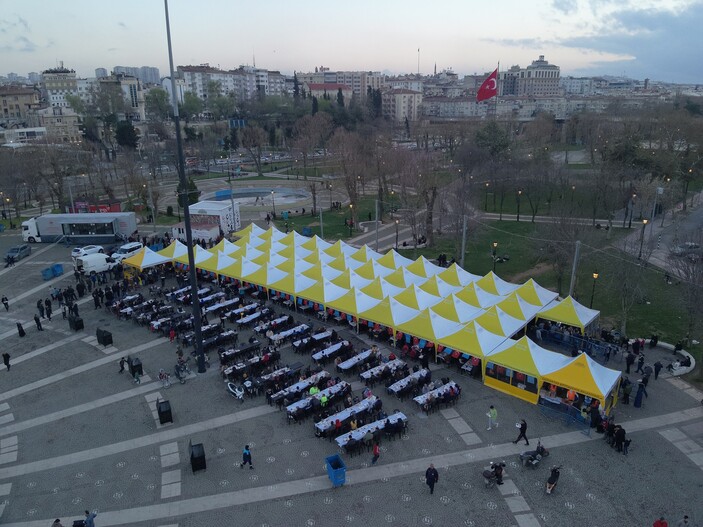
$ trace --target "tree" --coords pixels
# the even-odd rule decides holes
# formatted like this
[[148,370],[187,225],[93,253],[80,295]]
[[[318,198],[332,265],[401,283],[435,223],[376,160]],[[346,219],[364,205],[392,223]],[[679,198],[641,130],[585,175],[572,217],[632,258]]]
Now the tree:
[[259,176],[263,175],[262,164],[262,147],[266,144],[267,136],[266,132],[259,125],[249,125],[244,130],[242,140],[242,145],[243,147],[254,161]]
[[300,84],[296,72],[294,72],[293,83],[293,94],[295,102],[297,103],[300,97]]
[[492,160],[497,160],[507,152],[510,146],[510,138],[506,131],[500,128],[495,121],[491,121],[485,126],[476,132],[475,137],[475,142],[478,147],[486,151]]
[[[682,256],[670,255],[669,262],[676,279],[682,282],[677,295],[681,301],[682,305],[685,309],[687,317],[687,333],[685,337],[687,341],[694,337],[696,328],[703,322],[703,260],[696,254]],[[703,236],[700,232],[691,240],[700,245],[703,241]]]
[[171,112],[171,107],[170,98],[168,92],[161,88],[152,88],[145,94],[145,109],[147,118],[153,121],[160,122],[168,120]]
[[178,199],[179,204],[181,208],[186,208],[188,205],[196,203],[199,201],[200,192],[197,187],[194,180],[192,178],[188,178],[187,184],[185,190],[180,182],[177,187]]
[[336,98],[338,106],[343,107],[344,107],[344,96],[341,88],[339,88],[337,94]]
[[317,114],[319,109],[319,105],[317,97],[313,96],[312,99],[312,114],[313,116]]
[[184,100],[180,107],[180,112],[186,124],[201,114],[204,108],[204,102],[192,92],[186,91],[184,95]]
[[138,132],[130,122],[126,121],[120,121],[117,125],[115,133],[116,140],[118,145],[129,148],[136,149],[139,141],[139,136]]

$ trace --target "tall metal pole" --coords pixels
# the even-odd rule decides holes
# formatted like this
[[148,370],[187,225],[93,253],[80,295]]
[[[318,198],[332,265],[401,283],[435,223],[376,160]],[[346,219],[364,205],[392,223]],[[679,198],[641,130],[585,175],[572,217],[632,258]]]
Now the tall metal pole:
[[147,190],[152,212],[152,225],[154,233],[155,236],[156,234],[156,226],[155,222],[156,210],[154,201],[150,184],[147,183]]
[[320,224],[321,238],[324,239],[324,230],[323,215],[323,211],[321,206],[319,212],[320,220]]
[[466,244],[467,222],[468,218],[464,214],[463,219],[462,240],[460,260],[460,267],[464,269],[465,250]]
[[378,251],[379,249],[379,201],[375,199],[375,221],[376,225],[375,232],[375,250]]
[[575,249],[573,262],[572,267],[571,279],[569,291],[569,296],[573,296],[576,280],[576,273],[578,265],[578,262],[580,254],[580,248],[581,242],[577,240],[575,245]]
[[232,222],[233,230],[235,229],[234,212],[233,188],[232,185],[232,173],[230,169],[228,180],[230,191],[230,201],[232,218]]
[[71,203],[70,208],[70,213],[75,213],[74,199],[73,198],[71,181],[69,179],[68,183],[69,193]]
[[188,203],[189,194],[185,171],[185,161],[183,148],[178,105],[171,39],[168,5],[168,0],[164,1],[169,62],[172,92],[172,103],[177,147],[179,179],[182,191],[178,197],[185,196],[184,205],[184,224],[185,228],[191,292],[194,335],[195,335],[195,348],[197,359],[198,373],[206,373],[204,354],[202,345],[201,314],[198,296],[198,288],[193,246],[190,213]]

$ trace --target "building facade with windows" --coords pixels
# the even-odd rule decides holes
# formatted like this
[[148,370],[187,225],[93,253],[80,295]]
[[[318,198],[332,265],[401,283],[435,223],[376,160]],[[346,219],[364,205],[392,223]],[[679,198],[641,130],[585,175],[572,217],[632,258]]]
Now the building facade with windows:
[[63,62],[59,67],[45,70],[41,75],[41,86],[42,96],[48,105],[54,107],[70,107],[66,99],[66,95],[77,95],[77,79],[75,71],[63,67]]
[[407,89],[390,89],[382,93],[382,112],[383,116],[395,122],[416,121],[421,114],[421,109],[423,101],[423,93]]
[[22,121],[26,119],[31,111],[39,107],[40,101],[40,92],[32,87],[7,85],[5,86],[0,86],[0,118],[6,121]]

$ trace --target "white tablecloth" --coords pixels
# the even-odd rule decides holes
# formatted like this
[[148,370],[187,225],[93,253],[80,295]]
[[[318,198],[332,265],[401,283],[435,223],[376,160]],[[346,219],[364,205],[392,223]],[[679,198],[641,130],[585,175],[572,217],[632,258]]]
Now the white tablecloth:
[[413,379],[417,379],[418,381],[430,372],[427,369],[422,369],[400,380],[388,387],[388,393],[397,393],[407,386],[411,381]]
[[338,368],[345,371],[354,367],[358,364],[366,360],[371,354],[371,349],[362,352],[354,356],[339,364]]
[[282,340],[296,334],[301,333],[309,329],[309,326],[305,324],[300,325],[295,327],[281,332],[273,335],[271,338],[272,341],[275,342]]
[[315,340],[313,341],[319,342],[328,338],[332,336],[332,332],[328,330],[327,331],[321,332],[306,338],[299,340],[293,342],[293,347],[297,348],[303,344],[305,344],[311,340],[309,339]]
[[233,305],[237,304],[239,300],[238,298],[234,299],[231,299],[224,302],[220,302],[207,307],[204,312],[208,313],[213,312],[222,309],[226,309]]
[[365,371],[360,374],[360,377],[365,380],[369,380],[380,375],[384,368],[388,367],[391,372],[394,372],[396,369],[404,366],[405,362],[399,359],[395,359],[387,363],[383,363],[369,370]]
[[377,397],[372,395],[373,396],[363,399],[358,403],[337,413],[315,424],[315,428],[323,432],[333,427],[337,419],[343,422],[353,414],[360,414],[365,412],[375,404]]
[[272,324],[278,325],[284,322],[288,319],[288,315],[284,315],[273,320],[259,324],[254,329],[255,332],[260,333],[267,331]]
[[188,291],[190,288],[190,286],[187,286],[172,292],[166,294],[165,296],[170,299],[173,299]]
[[286,410],[290,413],[300,408],[307,408],[312,405],[311,399],[314,398],[321,400],[322,396],[325,395],[329,398],[343,391],[349,387],[349,384],[343,381],[332,386],[320,391],[312,396],[306,396],[288,406]]
[[292,393],[303,392],[307,390],[311,386],[318,383],[322,379],[329,378],[330,374],[325,370],[324,370],[312,376],[296,383],[277,393],[272,396],[274,399],[278,399]]
[[347,341],[341,341],[334,344],[325,349],[320,351],[313,354],[312,357],[316,362],[335,353],[341,349],[344,346],[348,345],[350,343]]
[[278,376],[288,373],[291,369],[287,367],[284,367],[265,375],[261,376],[260,380],[264,381],[268,381]]
[[[339,447],[343,447],[348,441],[350,435],[356,440],[361,440],[369,431],[373,432],[379,429],[383,430],[385,427],[386,419],[379,420],[364,426],[356,430],[338,437],[335,440]],[[401,412],[397,412],[387,417],[391,424],[400,421],[407,422],[407,417]]]
[[457,386],[454,381],[450,381],[450,382],[425,394],[420,395],[412,399],[419,405],[423,405],[427,400],[431,394],[436,398],[442,395],[449,390],[451,386],[455,387]]

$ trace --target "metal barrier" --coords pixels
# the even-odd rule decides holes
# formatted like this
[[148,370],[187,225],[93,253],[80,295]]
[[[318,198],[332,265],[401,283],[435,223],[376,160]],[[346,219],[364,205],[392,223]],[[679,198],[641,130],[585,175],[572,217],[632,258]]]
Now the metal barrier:
[[544,416],[558,421],[562,420],[567,427],[573,425],[583,434],[590,437],[591,433],[590,423],[584,421],[581,417],[580,411],[578,411],[572,407],[568,407],[565,412],[561,409],[557,409],[542,402],[539,402],[540,410]]

